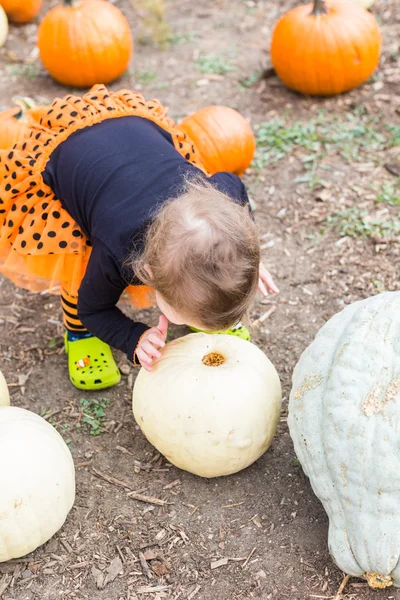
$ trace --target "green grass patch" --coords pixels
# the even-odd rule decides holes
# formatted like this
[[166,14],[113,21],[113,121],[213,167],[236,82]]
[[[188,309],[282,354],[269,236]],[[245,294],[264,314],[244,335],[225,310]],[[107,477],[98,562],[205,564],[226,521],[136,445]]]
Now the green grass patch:
[[400,178],[398,178],[395,183],[389,182],[383,184],[382,189],[376,199],[376,203],[383,203],[387,204],[391,206],[400,206]]
[[260,169],[269,164],[276,163],[295,150],[303,150],[305,155],[302,159],[306,169],[311,169],[311,163],[316,163],[313,168],[314,172],[321,167],[321,162],[331,151],[337,151],[344,160],[350,164],[354,162],[370,161],[373,154],[400,142],[400,127],[391,125],[381,125],[377,119],[358,110],[344,115],[340,117],[322,113],[307,121],[297,121],[291,122],[287,119],[274,119],[260,124],[256,128],[257,151],[253,166]]
[[191,31],[191,32],[171,34],[171,36],[167,39],[167,43],[170,45],[182,45],[187,43],[194,42],[197,40],[197,32],[195,31]]
[[35,80],[40,76],[44,75],[44,72],[39,65],[35,64],[9,64],[5,66],[6,75],[10,77],[16,76],[24,78],[30,80]]
[[145,70],[141,71],[135,71],[134,75],[136,82],[142,85],[147,85],[150,83],[154,82],[157,78],[157,72],[153,71],[148,71]]
[[107,408],[111,402],[111,400],[107,398],[97,399],[91,399],[81,398],[79,404],[79,409],[82,416],[76,426],[78,428],[85,427],[91,436],[97,436],[105,432],[106,412]]
[[334,215],[327,218],[326,222],[339,232],[341,236],[358,237],[391,238],[400,233],[400,212],[397,219],[383,219],[371,217],[368,211],[360,209],[356,207],[352,207],[339,212]]
[[213,74],[217,74],[222,75],[228,72],[234,71],[235,67],[231,65],[228,59],[222,56],[211,53],[209,54],[200,54],[199,58],[197,59],[196,64],[202,73]]

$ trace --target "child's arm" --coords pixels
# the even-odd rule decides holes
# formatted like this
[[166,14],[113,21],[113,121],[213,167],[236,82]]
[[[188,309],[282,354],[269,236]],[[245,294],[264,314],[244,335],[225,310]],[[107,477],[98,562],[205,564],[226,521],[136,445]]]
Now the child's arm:
[[133,362],[135,350],[140,338],[150,328],[142,323],[133,321],[118,309],[116,305],[127,284],[122,277],[112,256],[103,245],[95,240],[93,246],[92,252],[78,295],[78,315],[84,326],[93,334],[111,346],[126,353],[129,360]]
[[259,280],[258,289],[264,296],[268,296],[269,292],[275,293],[279,293],[279,289],[274,282],[271,275],[262,262],[260,262],[259,276]]

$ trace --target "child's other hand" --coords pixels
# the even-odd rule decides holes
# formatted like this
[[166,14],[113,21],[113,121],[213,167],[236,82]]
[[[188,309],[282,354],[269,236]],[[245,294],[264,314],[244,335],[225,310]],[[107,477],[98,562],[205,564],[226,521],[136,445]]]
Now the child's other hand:
[[262,262],[260,262],[259,277],[259,282],[258,287],[259,291],[264,295],[262,296],[268,296],[268,292],[279,293],[279,289],[274,282],[272,277],[268,270],[267,270]]
[[151,372],[153,362],[161,357],[159,349],[164,347],[166,342],[168,327],[168,320],[164,315],[160,315],[158,326],[150,329],[141,337],[136,352],[136,356],[143,368]]

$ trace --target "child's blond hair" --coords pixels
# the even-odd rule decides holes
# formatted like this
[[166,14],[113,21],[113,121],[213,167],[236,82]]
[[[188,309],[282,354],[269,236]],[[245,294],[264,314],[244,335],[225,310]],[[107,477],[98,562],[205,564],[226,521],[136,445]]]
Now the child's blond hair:
[[133,269],[138,278],[145,284],[155,288],[172,308],[193,323],[200,324],[206,331],[216,331],[234,326],[245,317],[257,289],[259,275],[260,247],[257,229],[251,217],[248,206],[241,206],[204,179],[187,180],[183,193],[178,197],[167,202],[153,219],[146,236],[144,253],[133,259]]

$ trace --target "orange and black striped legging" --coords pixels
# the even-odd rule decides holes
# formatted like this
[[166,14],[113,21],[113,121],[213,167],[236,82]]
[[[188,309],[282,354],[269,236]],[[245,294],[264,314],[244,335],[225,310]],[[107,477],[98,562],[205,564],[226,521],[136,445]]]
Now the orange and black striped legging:
[[78,298],[70,295],[63,289],[61,295],[61,303],[63,311],[63,321],[66,329],[77,334],[81,333],[84,334],[89,332],[83,325],[78,316],[77,304]]

